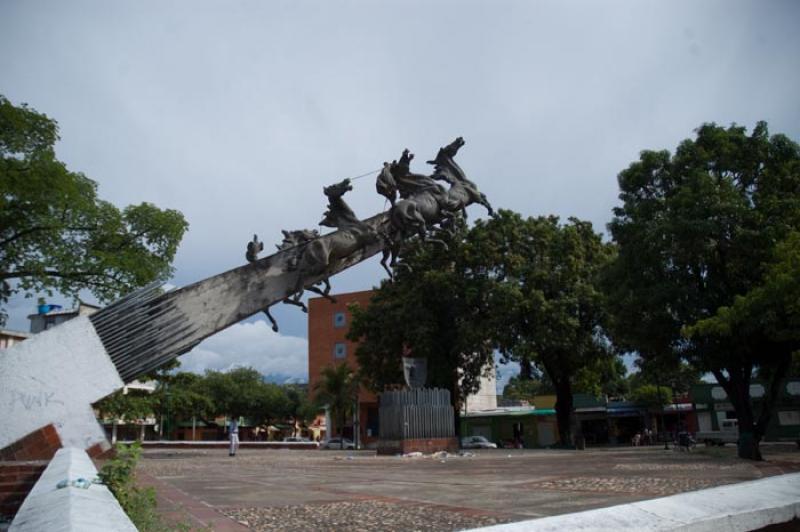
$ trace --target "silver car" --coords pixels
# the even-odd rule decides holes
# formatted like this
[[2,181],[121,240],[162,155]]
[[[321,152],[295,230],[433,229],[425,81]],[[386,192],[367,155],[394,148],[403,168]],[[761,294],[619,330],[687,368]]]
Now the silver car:
[[294,443],[309,444],[319,448],[319,443],[311,440],[305,437],[300,437],[292,436],[290,437],[284,437],[283,440],[284,443]]
[[470,436],[468,437],[462,438],[462,448],[469,449],[475,449],[479,448],[488,449],[496,449],[497,445],[489,441],[483,436]]

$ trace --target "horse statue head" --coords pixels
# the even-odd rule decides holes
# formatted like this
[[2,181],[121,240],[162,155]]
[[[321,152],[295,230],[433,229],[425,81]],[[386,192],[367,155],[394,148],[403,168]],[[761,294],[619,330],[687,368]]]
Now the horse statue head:
[[466,177],[463,171],[454,159],[459,150],[465,143],[463,137],[457,137],[453,142],[439,150],[435,159],[426,162],[436,167],[431,177],[434,179],[444,181],[452,185],[457,181],[465,181]]
[[337,198],[341,198],[345,193],[352,190],[352,185],[349,178],[337,183],[329,186],[323,187],[323,191],[326,196],[331,199]]

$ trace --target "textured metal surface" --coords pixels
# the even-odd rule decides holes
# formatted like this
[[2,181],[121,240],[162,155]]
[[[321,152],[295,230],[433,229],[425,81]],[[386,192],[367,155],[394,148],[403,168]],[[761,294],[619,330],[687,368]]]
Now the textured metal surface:
[[416,389],[383,392],[380,396],[379,416],[380,422],[379,434],[381,440],[391,440],[433,438],[448,438],[454,436],[454,411],[450,401],[450,394],[448,390],[433,388],[414,388]]
[[[204,339],[282,300],[293,292],[298,280],[299,271],[291,269],[290,262],[304,246],[292,249],[282,250],[272,255],[177,290],[164,292],[159,285],[151,285],[134,292],[92,315],[90,319],[121,377],[126,383],[189,351]],[[305,278],[302,283],[307,286],[333,275],[375,255],[383,249],[382,242],[375,242],[332,264],[324,273]],[[377,229],[386,223],[388,214],[382,213],[366,220],[367,224]],[[321,241],[334,238],[338,231],[320,237]]]

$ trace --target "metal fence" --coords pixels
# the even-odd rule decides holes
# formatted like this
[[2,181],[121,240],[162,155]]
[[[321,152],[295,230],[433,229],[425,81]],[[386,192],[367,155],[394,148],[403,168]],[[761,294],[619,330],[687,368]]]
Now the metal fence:
[[443,389],[432,389],[417,388],[408,390],[383,392],[380,396],[379,416],[380,422],[380,438],[384,440],[392,440],[426,438],[448,438],[454,436],[454,411],[450,401],[450,391]]

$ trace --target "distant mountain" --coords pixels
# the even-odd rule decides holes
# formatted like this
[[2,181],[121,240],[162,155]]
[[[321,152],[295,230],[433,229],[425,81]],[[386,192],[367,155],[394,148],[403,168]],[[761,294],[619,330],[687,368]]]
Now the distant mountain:
[[262,376],[263,381],[269,383],[285,385],[288,384],[303,384],[307,383],[307,378],[301,377],[292,376],[287,374],[277,373],[271,373]]

